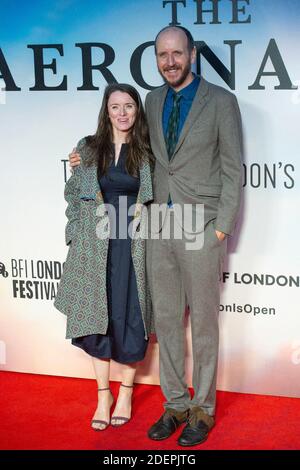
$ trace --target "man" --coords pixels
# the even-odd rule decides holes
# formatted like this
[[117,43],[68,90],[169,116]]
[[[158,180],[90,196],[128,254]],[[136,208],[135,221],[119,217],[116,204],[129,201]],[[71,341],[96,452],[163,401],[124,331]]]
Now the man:
[[[235,96],[227,90],[211,84],[192,73],[191,68],[196,58],[196,51],[191,33],[184,28],[176,26],[163,28],[156,37],[155,48],[158,69],[166,84],[149,93],[146,98],[146,110],[149,126],[152,150],[156,160],[154,174],[154,203],[167,206],[167,215],[171,229],[170,237],[164,238],[160,236],[150,241],[148,259],[155,326],[160,352],[160,383],[166,399],[164,413],[150,429],[147,436],[154,440],[162,440],[172,435],[181,424],[186,423],[178,441],[178,445],[189,446],[199,444],[205,440],[214,424],[218,346],[219,281],[226,248],[226,236],[232,234],[240,203],[242,138],[239,108]],[[189,229],[182,224],[182,238],[175,237],[176,214],[173,207],[195,206],[204,204],[204,242],[201,249],[187,250],[186,236]],[[191,322],[193,361],[193,380],[194,396],[192,400],[185,380],[185,360],[183,319],[186,300],[189,306]]]

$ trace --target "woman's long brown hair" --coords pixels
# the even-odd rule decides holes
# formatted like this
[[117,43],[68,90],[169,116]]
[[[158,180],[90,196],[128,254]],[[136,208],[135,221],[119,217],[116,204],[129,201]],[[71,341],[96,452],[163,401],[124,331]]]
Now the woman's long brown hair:
[[142,162],[147,158],[152,161],[151,151],[148,127],[145,114],[139,93],[134,87],[128,84],[115,84],[108,85],[105,89],[102,103],[98,119],[98,126],[95,134],[87,137],[87,144],[91,150],[90,155],[87,161],[87,165],[97,164],[98,179],[106,173],[111,162],[114,157],[113,138],[113,132],[108,113],[108,101],[111,94],[117,91],[124,92],[131,96],[135,103],[137,108],[136,119],[134,124],[128,135],[128,151],[126,159],[126,169],[129,174],[133,176],[137,176]]

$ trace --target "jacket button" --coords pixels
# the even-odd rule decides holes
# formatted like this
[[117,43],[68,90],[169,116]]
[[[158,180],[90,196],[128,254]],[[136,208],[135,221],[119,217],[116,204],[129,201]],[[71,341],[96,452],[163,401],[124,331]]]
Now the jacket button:
[[171,176],[175,175],[174,174],[174,173],[170,171],[169,174]]

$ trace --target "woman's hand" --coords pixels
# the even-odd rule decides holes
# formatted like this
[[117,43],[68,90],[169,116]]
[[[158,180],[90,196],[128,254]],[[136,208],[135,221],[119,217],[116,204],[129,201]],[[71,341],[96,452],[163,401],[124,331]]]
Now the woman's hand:
[[69,161],[70,167],[71,169],[79,165],[80,165],[81,161],[80,154],[76,152],[76,148],[73,148],[72,152],[69,155]]

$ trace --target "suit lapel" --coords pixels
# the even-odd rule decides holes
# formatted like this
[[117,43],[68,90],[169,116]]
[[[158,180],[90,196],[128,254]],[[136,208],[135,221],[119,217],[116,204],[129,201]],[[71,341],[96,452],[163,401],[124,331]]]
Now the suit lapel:
[[201,76],[201,80],[197,91],[191,107],[183,127],[178,139],[178,141],[173,155],[170,161],[172,161],[181,146],[191,127],[194,123],[199,117],[205,107],[208,100],[208,94],[209,88],[207,83]]

